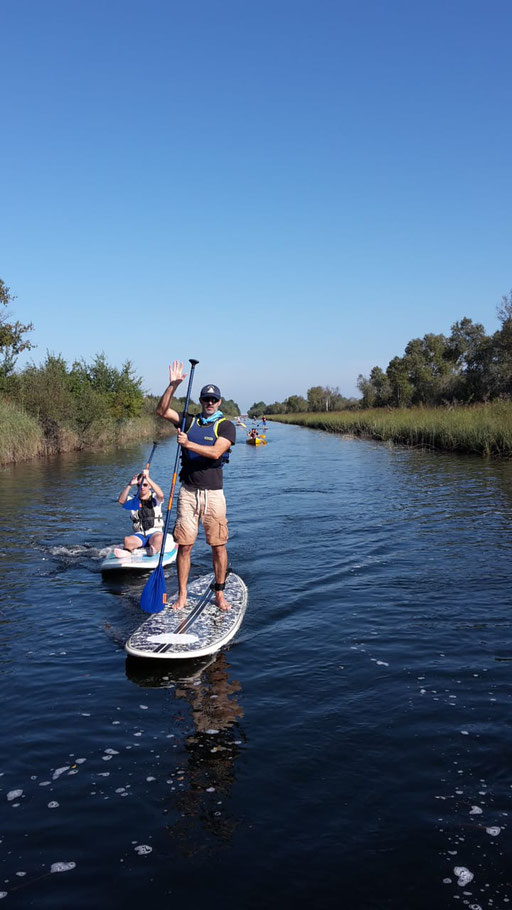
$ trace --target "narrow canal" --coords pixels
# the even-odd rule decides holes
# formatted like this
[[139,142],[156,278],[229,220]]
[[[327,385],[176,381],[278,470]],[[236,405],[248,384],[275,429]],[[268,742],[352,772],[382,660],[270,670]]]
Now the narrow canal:
[[[507,908],[511,901],[512,741],[510,720],[512,656],[512,464],[398,448],[272,423],[267,447],[250,448],[241,434],[224,475],[230,525],[229,561],[249,586],[249,607],[234,645],[206,665],[178,669],[128,662],[122,645],[145,617],[138,604],[145,577],[102,577],[99,565],[109,546],[121,542],[129,521],[115,501],[128,475],[146,462],[147,444],[107,453],[73,455],[2,469],[0,660],[2,734],[0,746],[0,893],[7,906],[47,908],[169,908],[173,901],[193,907],[293,908],[425,910],[436,907]],[[157,448],[151,472],[168,494],[176,441],[171,438]],[[208,572],[211,558],[201,535],[193,554],[192,577]],[[174,589],[175,566],[166,569],[168,593]]]

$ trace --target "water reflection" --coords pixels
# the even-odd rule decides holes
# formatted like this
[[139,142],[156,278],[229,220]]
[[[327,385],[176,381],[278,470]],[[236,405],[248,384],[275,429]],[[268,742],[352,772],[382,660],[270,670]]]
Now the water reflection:
[[129,679],[142,687],[162,687],[173,689],[175,700],[188,702],[194,727],[184,739],[182,756],[178,767],[170,770],[168,783],[172,784],[172,798],[166,806],[166,813],[173,815],[173,821],[167,827],[169,837],[186,857],[230,840],[239,823],[225,808],[235,781],[235,763],[245,742],[245,738],[239,722],[243,716],[243,710],[239,702],[241,687],[240,682],[230,679],[226,652],[201,660],[180,662],[177,667],[154,666],[157,662],[127,660],[126,672]]

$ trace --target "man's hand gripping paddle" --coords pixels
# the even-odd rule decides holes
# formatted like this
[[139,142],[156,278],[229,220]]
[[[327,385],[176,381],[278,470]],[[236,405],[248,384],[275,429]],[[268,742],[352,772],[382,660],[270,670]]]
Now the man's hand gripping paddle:
[[[140,603],[141,608],[148,613],[156,613],[162,611],[166,605],[166,592],[165,579],[162,564],[165,546],[162,542],[158,565],[149,578],[142,592]],[[178,445],[175,460],[171,488],[163,532],[163,542],[165,542],[172,506],[177,477],[177,472],[181,446]],[[194,373],[198,360],[190,359],[191,369],[187,391],[181,427],[181,432],[184,432],[188,410]]]

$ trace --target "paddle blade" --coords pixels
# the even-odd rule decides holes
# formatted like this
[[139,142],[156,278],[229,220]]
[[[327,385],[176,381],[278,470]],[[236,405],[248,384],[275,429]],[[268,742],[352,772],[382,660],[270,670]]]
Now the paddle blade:
[[165,602],[166,590],[164,573],[162,565],[159,565],[154,571],[148,580],[142,592],[140,603],[141,608],[146,612],[151,613],[157,613],[162,611],[165,606]]
[[141,501],[137,498],[135,499],[130,499],[125,502],[122,506],[122,508],[131,511],[135,511],[141,508]]

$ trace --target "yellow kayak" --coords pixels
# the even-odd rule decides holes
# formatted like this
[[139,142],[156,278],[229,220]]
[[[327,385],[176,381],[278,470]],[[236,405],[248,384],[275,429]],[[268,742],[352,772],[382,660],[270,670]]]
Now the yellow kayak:
[[267,443],[266,438],[263,436],[259,436],[255,437],[248,437],[246,440],[247,444],[255,446],[268,444]]

